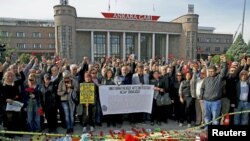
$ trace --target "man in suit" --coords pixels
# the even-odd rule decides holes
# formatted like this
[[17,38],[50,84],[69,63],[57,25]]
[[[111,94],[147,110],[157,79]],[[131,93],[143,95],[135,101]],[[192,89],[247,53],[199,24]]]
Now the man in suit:
[[[132,79],[132,84],[135,85],[141,84],[141,85],[145,84],[149,84],[149,74],[144,74],[144,68],[141,64],[141,66],[139,66],[136,68],[136,72],[138,73],[133,74]],[[132,127],[135,123],[140,122],[145,122],[146,118],[146,114],[142,113],[133,113],[135,114],[131,114],[130,117],[130,121],[132,125]]]

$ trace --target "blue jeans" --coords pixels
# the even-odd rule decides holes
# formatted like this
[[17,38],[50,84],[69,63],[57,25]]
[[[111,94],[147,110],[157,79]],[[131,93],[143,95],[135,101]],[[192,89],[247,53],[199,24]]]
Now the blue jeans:
[[65,117],[66,127],[68,129],[73,129],[74,123],[74,117],[73,113],[75,113],[71,110],[68,102],[63,102],[65,101],[61,102],[64,112]]
[[[240,114],[236,114],[234,117],[234,124],[237,125],[248,125],[249,117],[249,113],[244,113]],[[250,102],[239,101],[238,105],[235,109],[235,112],[239,112],[247,110],[250,110]]]
[[27,118],[28,126],[30,131],[39,131],[41,130],[40,121],[40,115],[38,113],[38,108],[39,108],[37,104],[37,101],[34,99],[30,99],[28,102],[27,114]]
[[221,100],[212,101],[208,101],[204,100],[204,108],[205,116],[204,114],[205,122],[206,124],[211,121],[213,120],[213,123],[211,124],[215,125],[219,125],[219,121],[218,120],[214,120],[219,117],[221,109]]
[[100,124],[101,124],[102,120],[102,111],[100,110],[102,110],[100,105],[100,101],[97,101],[96,104],[96,108],[95,119],[95,123]]

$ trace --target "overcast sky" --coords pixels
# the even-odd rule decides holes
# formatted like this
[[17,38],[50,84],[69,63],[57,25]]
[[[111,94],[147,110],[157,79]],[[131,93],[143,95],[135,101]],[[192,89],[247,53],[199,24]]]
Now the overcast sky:
[[[161,16],[160,21],[171,21],[177,17],[187,13],[188,4],[194,4],[194,9],[195,13],[199,15],[199,26],[209,26],[217,28],[215,32],[224,33],[229,33],[234,34],[242,20],[243,6],[244,0],[68,0],[70,5],[76,8],[78,17],[102,17],[101,12],[107,12],[108,10],[109,1],[110,1],[111,12],[124,13],[144,14],[151,15],[157,15]],[[59,4],[60,0],[0,0],[0,17],[20,18],[37,19],[53,19],[53,6]],[[244,38],[247,43],[250,39],[250,0],[247,0],[245,22]],[[153,7],[155,7],[155,11],[154,12]]]

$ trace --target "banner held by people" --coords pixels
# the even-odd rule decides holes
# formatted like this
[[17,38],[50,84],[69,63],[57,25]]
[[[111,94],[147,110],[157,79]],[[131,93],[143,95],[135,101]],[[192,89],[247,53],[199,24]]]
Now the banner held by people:
[[138,113],[140,112],[151,113],[153,100],[154,86],[152,85],[119,85],[121,86],[113,85],[104,85],[99,87],[99,91],[101,104],[103,115],[115,114],[132,113]]

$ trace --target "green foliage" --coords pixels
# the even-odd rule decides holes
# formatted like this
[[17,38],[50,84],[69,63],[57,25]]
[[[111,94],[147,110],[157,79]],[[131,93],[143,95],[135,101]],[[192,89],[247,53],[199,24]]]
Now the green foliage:
[[[213,55],[212,62],[214,64],[219,64],[220,62],[220,55],[215,55],[214,57]],[[230,54],[226,54],[227,61],[234,61],[234,56]]]
[[235,60],[239,60],[242,56],[245,53],[250,54],[250,48],[247,48],[247,45],[244,40],[242,36],[242,34],[239,34],[236,40],[235,41],[228,50],[226,54],[229,54],[233,56]]
[[20,62],[26,64],[30,61],[30,56],[32,55],[28,54],[22,53],[19,57]]
[[212,57],[212,62],[213,64],[217,64],[220,63],[220,55],[216,55]]

